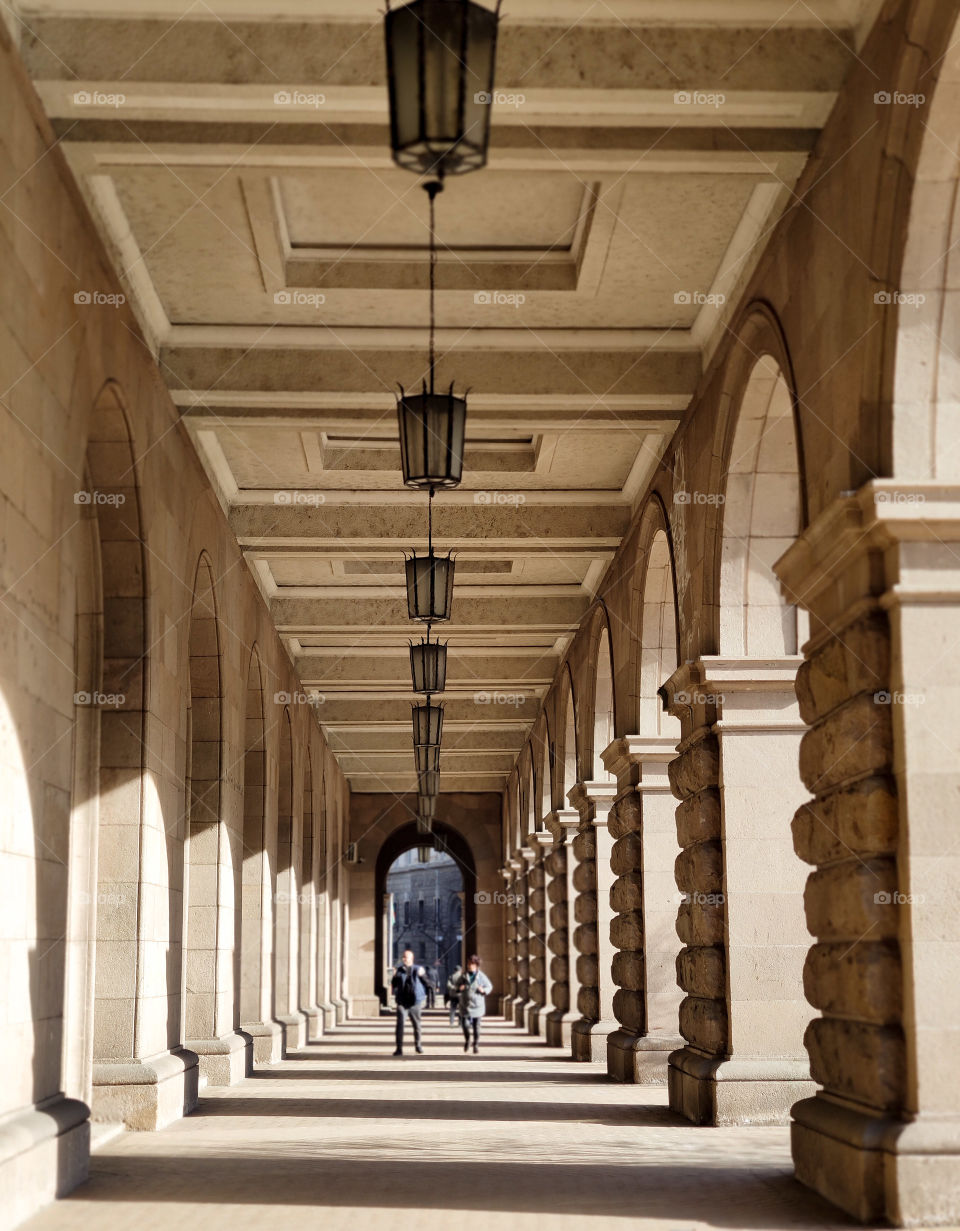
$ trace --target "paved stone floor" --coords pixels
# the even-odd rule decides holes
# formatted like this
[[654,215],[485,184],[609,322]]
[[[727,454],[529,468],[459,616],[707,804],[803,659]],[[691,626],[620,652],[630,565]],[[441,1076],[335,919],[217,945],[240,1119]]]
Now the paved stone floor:
[[462,1054],[462,1036],[437,1012],[426,1024],[426,1054],[393,1059],[392,1021],[356,1021],[233,1088],[205,1090],[197,1113],[157,1134],[124,1134],[104,1144],[93,1158],[91,1182],[27,1222],[32,1231],[178,1231],[187,1227],[213,1231],[300,1227],[378,1231],[408,1222],[419,1228],[587,1228],[630,1225],[675,1231],[697,1228],[847,1228],[853,1224],[792,1180],[786,1128],[695,1128],[668,1111],[665,1089],[613,1085],[593,1066],[574,1063],[499,1019],[488,1019],[480,1056]]

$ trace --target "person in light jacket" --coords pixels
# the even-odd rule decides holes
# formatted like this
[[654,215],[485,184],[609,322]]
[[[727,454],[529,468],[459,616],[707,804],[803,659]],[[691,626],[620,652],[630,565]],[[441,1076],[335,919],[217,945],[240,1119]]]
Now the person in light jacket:
[[492,984],[488,978],[480,969],[481,961],[475,953],[469,959],[466,972],[462,974],[458,982],[459,1010],[464,1037],[464,1052],[469,1052],[471,1031],[473,1038],[473,1052],[477,1055],[481,1020],[485,1014],[485,998],[492,990]]

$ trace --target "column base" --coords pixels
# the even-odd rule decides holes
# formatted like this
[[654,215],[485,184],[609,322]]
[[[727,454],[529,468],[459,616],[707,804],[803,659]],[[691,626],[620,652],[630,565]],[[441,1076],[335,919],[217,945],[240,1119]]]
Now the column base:
[[306,1019],[306,1040],[308,1044],[319,1040],[322,1036],[323,1030],[323,1013],[320,1005],[315,1004],[306,1006],[302,1010]]
[[727,1058],[709,1055],[687,1046],[669,1055],[668,1083],[670,1107],[695,1124],[704,1125],[772,1125],[789,1123],[792,1103],[813,1094],[817,1087],[809,1076],[807,1060],[783,1060],[763,1058]]
[[90,1110],[84,1103],[59,1094],[39,1104],[0,1117],[0,1190],[7,1194],[0,1210],[0,1229],[6,1231],[18,1225],[50,1201],[63,1196],[88,1179],[90,1148]]
[[335,1024],[340,1025],[345,1024],[348,1019],[348,1007],[346,1001],[339,999],[334,999],[333,1003],[335,1012]]
[[535,1003],[527,1006],[525,1017],[525,1026],[527,1031],[530,1035],[537,1036],[540,1034],[540,1024],[544,1014],[544,1006]]
[[93,1068],[93,1089],[91,1115],[93,1120],[123,1123],[129,1129],[136,1131],[155,1131],[192,1112],[197,1107],[199,1078],[199,1058],[194,1051],[183,1048],[176,1048],[145,1060],[121,1062],[95,1062]]
[[860,1221],[875,1222],[885,1220],[899,1227],[949,1225],[960,1222],[960,1120],[923,1118],[908,1122],[852,1108],[821,1093],[803,1100],[793,1108],[792,1149],[797,1177],[800,1181]]
[[254,1068],[267,1064],[278,1063],[283,1057],[283,1049],[284,1031],[280,1024],[274,1020],[265,1022],[241,1023],[241,1030],[251,1036],[253,1047],[253,1060]]
[[218,1039],[204,1040],[188,1040],[185,1045],[199,1056],[200,1081],[212,1086],[231,1086],[249,1076],[253,1068],[253,1041],[250,1035],[240,1032],[232,1032]]
[[668,1081],[668,1062],[670,1054],[683,1046],[683,1037],[652,1034],[638,1035],[621,1028],[607,1035],[607,1071],[612,1080],[625,1083],[651,1085],[666,1085]]
[[548,1046],[561,1048],[569,1050],[571,1046],[572,1027],[579,1020],[579,1015],[554,1009],[546,1018],[546,1042]]
[[283,1054],[301,1049],[307,1042],[307,1023],[306,1014],[298,1010],[285,1014],[279,1014],[276,1019],[283,1031]]
[[577,1062],[588,1062],[607,1065],[607,1037],[617,1026],[617,1021],[590,1021],[581,1017],[571,1025],[571,1056]]
[[354,1018],[362,1018],[379,1017],[382,1003],[377,995],[369,996],[355,996],[350,998],[349,1005],[349,1017]]
[[526,1028],[526,1023],[528,1010],[535,1007],[534,1002],[527,1000],[523,1000],[515,1002],[513,1013],[513,1020],[515,1025],[522,1029]]
[[319,1007],[322,1014],[322,1032],[325,1034],[334,1030],[337,1024],[336,1017],[336,1006],[331,1002],[320,1002]]

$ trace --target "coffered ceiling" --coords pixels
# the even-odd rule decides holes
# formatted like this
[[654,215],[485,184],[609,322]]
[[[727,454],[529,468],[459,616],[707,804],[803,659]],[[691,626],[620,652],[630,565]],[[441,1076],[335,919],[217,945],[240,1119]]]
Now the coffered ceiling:
[[[412,790],[408,636],[402,568],[404,548],[425,546],[426,498],[401,486],[393,391],[420,381],[426,365],[427,201],[414,178],[389,160],[380,4],[362,0],[58,1],[7,15],[57,134],[273,618],[355,790]],[[441,778],[444,791],[501,788],[572,635],[589,604],[814,143],[877,8],[867,0],[510,0],[502,24],[488,169],[449,183],[439,201],[439,381],[471,389],[464,485],[437,497],[434,524],[438,547],[458,551]]]

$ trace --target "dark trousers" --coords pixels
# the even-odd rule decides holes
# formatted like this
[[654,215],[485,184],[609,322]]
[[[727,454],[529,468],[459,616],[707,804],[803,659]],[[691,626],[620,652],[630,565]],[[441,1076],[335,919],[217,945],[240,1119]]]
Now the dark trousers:
[[415,1046],[421,1046],[422,1029],[421,1016],[423,1005],[421,1003],[408,1008],[397,1006],[396,1013],[396,1049],[401,1051],[403,1047],[405,1022],[409,1017],[413,1030]]
[[479,1041],[480,1027],[482,1018],[478,1016],[474,1017],[464,1017],[461,1019],[465,1042],[468,1046],[470,1041],[471,1027],[473,1036],[473,1045],[477,1048]]

